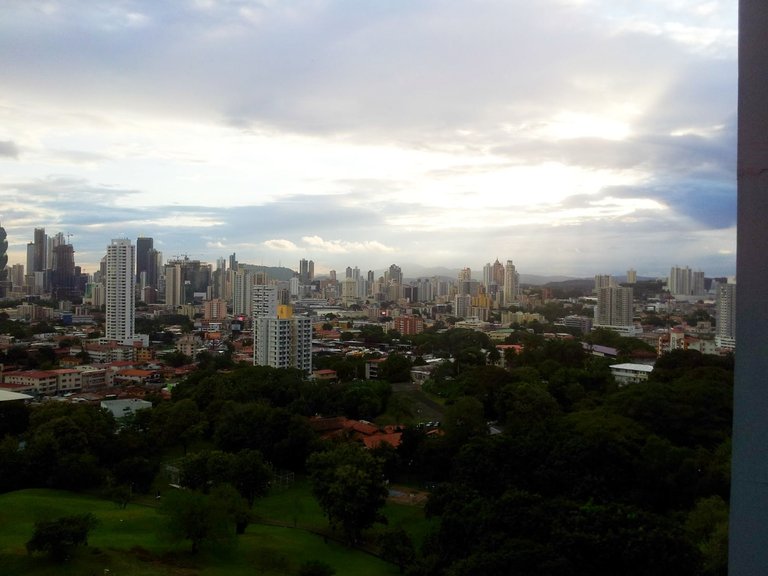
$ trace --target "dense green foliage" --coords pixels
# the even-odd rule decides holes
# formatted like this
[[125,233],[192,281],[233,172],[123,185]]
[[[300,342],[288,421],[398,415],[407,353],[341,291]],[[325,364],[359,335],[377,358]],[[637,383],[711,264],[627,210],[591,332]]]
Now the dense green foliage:
[[382,462],[361,447],[347,443],[342,443],[329,450],[312,454],[308,463],[313,492],[332,526],[340,526],[348,543],[353,544],[359,541],[363,530],[378,522],[385,520],[380,511],[386,499],[387,493],[382,472]]
[[[363,381],[352,364],[341,382],[308,381],[300,371],[244,366],[219,372],[213,360],[173,389],[173,399],[119,421],[95,406],[51,402],[32,407],[15,404],[0,409],[0,491],[29,487],[102,490],[123,507],[137,494],[154,492],[163,481],[161,462],[175,461],[184,491],[163,500],[172,532],[198,552],[208,544],[232,539],[249,524],[252,508],[264,495],[273,472],[289,470],[310,475],[314,494],[329,523],[350,544],[370,543],[394,563],[413,574],[448,576],[476,574],[724,574],[726,559],[733,360],[680,351],[660,357],[648,382],[619,388],[611,375],[608,360],[589,356],[577,340],[552,340],[526,332],[513,337],[523,348],[493,365],[487,336],[463,329],[415,336],[420,350],[452,358],[436,369],[425,389],[435,394],[430,406],[440,414],[440,423],[403,429],[400,446],[365,450],[349,436],[331,444],[320,441],[307,420],[316,414],[373,420],[384,413],[419,419],[387,381]],[[418,547],[396,526],[374,538],[387,492],[385,480],[428,486],[431,494],[427,508],[437,527]],[[382,374],[389,381],[402,379],[412,360],[394,355]],[[643,349],[630,339],[619,344],[622,355]],[[593,341],[609,343],[609,336],[596,332]]]
[[89,532],[97,525],[97,520],[92,514],[87,513],[61,517],[54,520],[43,520],[35,523],[33,535],[26,545],[28,553],[41,552],[47,553],[55,561],[63,561],[74,547],[81,545],[87,545]]

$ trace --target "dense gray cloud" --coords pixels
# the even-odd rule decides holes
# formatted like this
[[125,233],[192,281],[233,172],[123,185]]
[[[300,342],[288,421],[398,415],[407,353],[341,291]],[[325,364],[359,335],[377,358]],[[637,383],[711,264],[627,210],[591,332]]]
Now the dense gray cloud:
[[185,252],[208,261],[230,252],[269,264],[309,255],[326,268],[384,266],[393,261],[479,268],[486,260],[513,258],[535,273],[588,274],[626,269],[660,273],[676,262],[723,274],[734,270],[736,15],[731,2],[597,0],[356,2],[303,0],[279,3],[244,0],[182,2],[57,0],[17,1],[0,4],[0,66],[3,70],[3,98],[0,102],[0,216],[19,255],[36,225],[71,233],[81,262],[96,263],[112,235],[152,235],[167,256]]
[[4,156],[13,158],[17,158],[19,154],[19,150],[15,143],[11,141],[0,141],[0,156]]

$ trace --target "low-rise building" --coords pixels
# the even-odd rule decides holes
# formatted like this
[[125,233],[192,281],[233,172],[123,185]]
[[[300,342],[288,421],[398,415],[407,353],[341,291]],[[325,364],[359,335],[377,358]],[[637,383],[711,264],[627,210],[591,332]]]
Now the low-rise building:
[[648,380],[649,376],[653,370],[653,366],[645,364],[626,363],[610,365],[611,372],[616,382],[620,387],[622,386],[644,382]]

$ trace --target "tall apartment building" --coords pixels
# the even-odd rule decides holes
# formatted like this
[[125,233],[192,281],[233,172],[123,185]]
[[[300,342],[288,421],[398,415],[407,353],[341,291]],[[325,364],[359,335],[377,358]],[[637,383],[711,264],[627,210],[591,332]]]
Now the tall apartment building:
[[269,285],[254,285],[253,290],[253,326],[254,342],[253,365],[264,365],[276,368],[297,368],[310,374],[312,368],[312,326],[310,318],[303,316],[294,316],[291,305],[280,305],[277,287]]
[[671,294],[676,295],[701,295],[705,293],[704,286],[704,271],[694,271],[687,266],[685,267],[672,266],[668,280],[668,289]]
[[454,297],[453,310],[453,316],[460,318],[468,318],[471,314],[471,303],[472,297],[468,294],[463,295],[458,294]]
[[512,260],[507,260],[504,270],[504,276],[503,299],[504,305],[508,306],[519,299],[519,275],[517,272]]
[[594,282],[594,288],[593,293],[598,295],[600,288],[613,287],[617,285],[617,284],[611,275],[606,275],[603,274],[599,275],[595,275]]
[[736,342],[735,337],[736,333],[735,329],[736,319],[736,284],[730,283],[725,284],[718,284],[716,292],[716,331],[715,342],[718,347],[731,350],[735,349]]
[[184,292],[181,265],[177,263],[164,265],[164,300],[167,307],[177,308],[184,303]]
[[633,288],[625,287],[608,286],[600,288],[597,294],[598,302],[595,311],[595,327],[611,328],[625,335],[634,335],[633,312]]
[[106,265],[106,322],[105,337],[109,340],[124,342],[133,340],[135,325],[135,248],[128,239],[113,239],[107,248]]

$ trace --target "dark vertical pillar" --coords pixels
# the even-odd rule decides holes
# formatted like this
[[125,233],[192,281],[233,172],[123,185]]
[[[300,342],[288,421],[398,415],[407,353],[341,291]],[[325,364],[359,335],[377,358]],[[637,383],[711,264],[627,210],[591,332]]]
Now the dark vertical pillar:
[[766,339],[768,314],[768,3],[764,0],[740,0],[739,45],[738,154],[738,203],[736,356],[729,562],[729,576],[752,576],[768,573],[768,343]]

